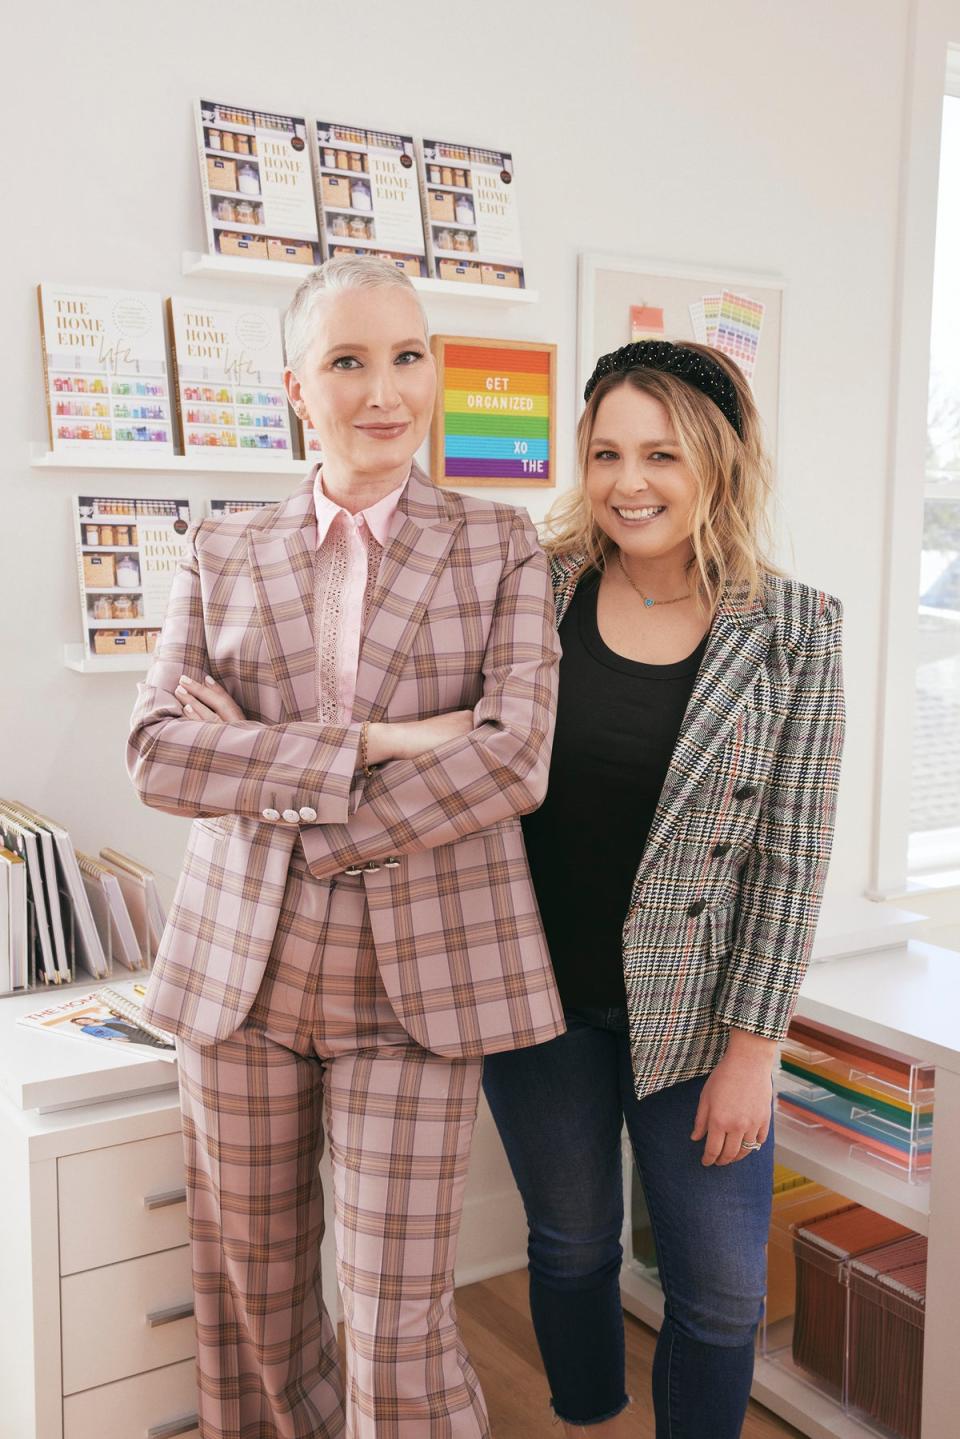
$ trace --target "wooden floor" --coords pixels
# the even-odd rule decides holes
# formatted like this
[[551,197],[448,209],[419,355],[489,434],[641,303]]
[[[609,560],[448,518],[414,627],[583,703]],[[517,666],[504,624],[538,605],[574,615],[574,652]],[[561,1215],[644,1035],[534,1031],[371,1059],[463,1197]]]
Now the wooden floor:
[[[461,1288],[456,1297],[461,1331],[482,1384],[490,1416],[493,1439],[559,1439],[560,1433],[549,1408],[549,1396],[529,1315],[525,1269]],[[627,1392],[635,1397],[633,1433],[637,1439],[655,1439],[649,1383],[656,1334],[630,1315],[626,1315]],[[744,1439],[803,1439],[798,1431],[752,1401],[742,1434]]]

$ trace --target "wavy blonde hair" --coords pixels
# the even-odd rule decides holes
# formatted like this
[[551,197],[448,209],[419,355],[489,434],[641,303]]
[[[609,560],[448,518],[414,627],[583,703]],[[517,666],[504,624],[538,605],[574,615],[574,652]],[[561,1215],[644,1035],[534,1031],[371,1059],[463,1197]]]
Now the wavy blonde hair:
[[699,599],[712,613],[726,589],[734,592],[739,605],[752,606],[763,589],[764,576],[781,574],[766,556],[771,540],[768,506],[772,491],[770,463],[763,446],[760,418],[747,381],[735,363],[717,350],[691,342],[681,347],[700,354],[727,372],[736,389],[743,435],[742,439],[711,399],[691,385],[666,372],[641,368],[612,373],[598,381],[576,427],[578,483],[552,505],[544,523],[544,547],[553,558],[581,560],[577,573],[603,569],[616,546],[596,522],[586,490],[587,461],[597,413],[604,397],[623,384],[646,393],[662,403],[671,421],[684,463],[694,477],[696,492],[691,539],[694,552],[690,565]]

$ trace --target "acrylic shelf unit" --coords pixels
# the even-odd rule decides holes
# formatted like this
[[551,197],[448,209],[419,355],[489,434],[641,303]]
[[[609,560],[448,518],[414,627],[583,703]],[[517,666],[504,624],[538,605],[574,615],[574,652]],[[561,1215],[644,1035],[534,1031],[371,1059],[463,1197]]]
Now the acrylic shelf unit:
[[[892,1167],[870,1164],[851,1156],[849,1141],[826,1130],[797,1131],[782,1125],[777,1130],[777,1160],[840,1195],[928,1237],[929,1251],[923,1367],[923,1412],[920,1439],[956,1439],[956,1416],[960,1409],[960,1372],[955,1353],[956,1297],[960,1292],[960,1207],[955,1200],[960,1181],[960,1013],[960,954],[918,941],[812,965],[802,990],[797,1015],[870,1043],[902,1051],[935,1068],[936,1100],[935,1142],[929,1179],[919,1183]],[[875,1439],[878,1430],[820,1390],[788,1363],[759,1354],[756,1363],[752,1397],[812,1439]],[[632,1256],[624,1261],[621,1288],[623,1308],[656,1329],[662,1321],[663,1297],[654,1271]],[[633,1165],[625,1147],[625,1254],[633,1256],[632,1199]]]
[[305,475],[312,461],[308,459],[278,459],[255,453],[246,456],[225,447],[222,452],[199,455],[138,456],[130,453],[119,454],[103,452],[51,451],[43,444],[31,444],[30,449],[30,465],[35,468],[64,470],[107,469],[190,475],[216,472],[236,475],[251,474],[284,477]]

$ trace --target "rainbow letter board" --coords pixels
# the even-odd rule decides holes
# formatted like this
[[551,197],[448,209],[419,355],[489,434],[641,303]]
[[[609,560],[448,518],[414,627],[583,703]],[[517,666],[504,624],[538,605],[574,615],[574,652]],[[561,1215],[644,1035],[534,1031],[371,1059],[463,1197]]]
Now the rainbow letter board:
[[556,484],[553,472],[555,368],[556,345],[437,336],[430,342],[438,363],[438,396],[432,435],[432,467],[434,482],[464,485],[545,486]]

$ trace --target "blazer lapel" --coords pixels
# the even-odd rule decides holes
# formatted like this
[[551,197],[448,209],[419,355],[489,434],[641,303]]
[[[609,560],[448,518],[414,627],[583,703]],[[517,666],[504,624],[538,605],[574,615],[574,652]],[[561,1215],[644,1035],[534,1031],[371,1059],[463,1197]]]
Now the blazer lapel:
[[[642,883],[670,842],[682,812],[747,704],[752,685],[767,660],[775,623],[759,601],[748,610],[733,591],[725,593],[713,621],[705,653],[683,721],[637,875],[637,882]],[[581,556],[552,557],[551,568],[559,626],[575,593],[583,560]]]
[[291,719],[316,719],[317,709],[316,648],[313,624],[316,538],[316,522],[313,501],[313,470],[304,482],[277,510],[269,512],[262,525],[252,524],[247,534],[248,559],[264,641],[284,707]]
[[734,599],[725,595],[714,618],[707,645],[676,744],[636,879],[641,883],[669,843],[686,804],[690,801],[711,762],[725,743],[749,699],[751,688],[767,659],[775,623],[759,603],[750,611],[738,610]]
[[378,721],[383,718],[462,520],[454,511],[450,499],[414,465],[406,488],[398,506],[399,529],[384,549],[361,643],[353,719]]

